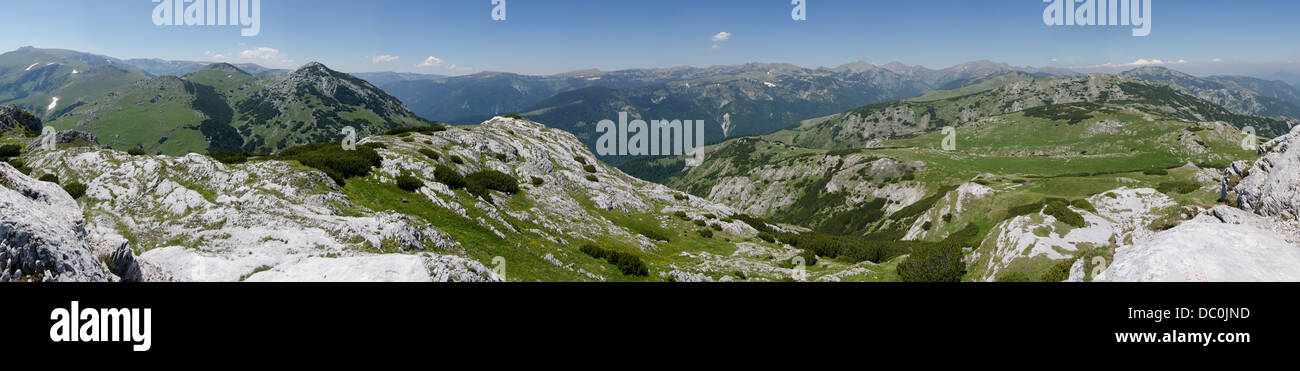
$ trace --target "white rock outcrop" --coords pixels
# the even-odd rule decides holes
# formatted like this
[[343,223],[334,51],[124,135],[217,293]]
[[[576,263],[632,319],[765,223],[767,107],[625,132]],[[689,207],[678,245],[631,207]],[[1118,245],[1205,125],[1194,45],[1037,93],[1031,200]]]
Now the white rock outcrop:
[[1300,150],[1296,150],[1296,141],[1300,139],[1300,126],[1290,133],[1260,146],[1261,156],[1247,169],[1237,163],[1225,171],[1225,177],[1247,174],[1232,191],[1236,193],[1240,209],[1219,205],[1172,229],[1157,234],[1132,246],[1119,248],[1110,267],[1095,279],[1101,281],[1300,281],[1300,224],[1295,220],[1300,211]]
[[0,281],[40,280],[49,281],[109,281],[115,279],[98,260],[94,253],[95,238],[87,231],[81,209],[73,198],[58,185],[33,179],[21,173],[7,163],[0,161]]

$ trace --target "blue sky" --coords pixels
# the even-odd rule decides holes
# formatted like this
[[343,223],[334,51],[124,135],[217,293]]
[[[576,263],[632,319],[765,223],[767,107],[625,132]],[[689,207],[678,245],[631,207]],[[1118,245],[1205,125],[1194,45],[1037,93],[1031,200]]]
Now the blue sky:
[[[156,27],[150,18],[156,4],[149,0],[3,0],[0,15],[6,31],[0,37],[0,49],[11,50],[24,46],[71,49],[119,57],[256,63],[273,67],[293,67],[315,60],[346,72],[393,71],[456,74],[492,71],[544,74],[591,68],[610,70],[642,67],[701,66],[755,62],[787,62],[807,67],[834,66],[859,60],[882,64],[893,61],[939,68],[980,59],[1035,66],[1080,67],[1104,65],[1127,66],[1140,59],[1207,69],[1217,64],[1294,63],[1300,60],[1300,22],[1295,21],[1300,2],[1288,0],[1153,0],[1152,34],[1147,37],[1132,37],[1129,27],[1048,27],[1042,23],[1042,0],[807,0],[808,20],[792,21],[790,0],[507,0],[507,21],[491,20],[492,0],[262,0],[261,34],[242,38],[237,27]],[[714,37],[725,31],[730,37],[716,41]]]

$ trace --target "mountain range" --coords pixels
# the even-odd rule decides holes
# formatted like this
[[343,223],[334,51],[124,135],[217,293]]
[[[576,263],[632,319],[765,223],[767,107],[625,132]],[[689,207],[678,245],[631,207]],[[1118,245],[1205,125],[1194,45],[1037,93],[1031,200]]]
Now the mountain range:
[[178,155],[190,152],[271,152],[301,144],[342,140],[344,127],[352,127],[359,138],[380,133],[396,127],[429,125],[428,121],[418,118],[396,99],[365,81],[330,69],[318,63],[310,63],[287,74],[254,76],[231,64],[212,64],[199,71],[177,77],[168,75],[138,81],[88,104],[80,104],[48,125],[62,129],[72,128],[97,135],[104,145],[124,150],[134,148],[147,152]]

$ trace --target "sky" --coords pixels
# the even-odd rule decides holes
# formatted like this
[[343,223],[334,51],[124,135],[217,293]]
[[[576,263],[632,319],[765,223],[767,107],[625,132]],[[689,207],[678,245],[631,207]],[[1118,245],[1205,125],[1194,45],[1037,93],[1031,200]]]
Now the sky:
[[458,75],[488,71],[545,74],[595,68],[605,70],[782,62],[807,67],[836,66],[857,61],[881,64],[893,61],[938,68],[984,59],[1021,66],[1089,68],[1123,68],[1145,64],[1177,66],[1206,71],[1255,64],[1294,64],[1300,61],[1300,22],[1295,22],[1300,0],[1153,0],[1150,36],[1133,37],[1130,26],[1047,26],[1043,21],[1044,0],[806,0],[806,20],[793,21],[791,0],[505,0],[506,20],[492,20],[493,0],[261,0],[260,34],[245,38],[236,26],[157,26],[153,22],[154,0],[0,0],[1,51],[27,46],[70,49],[116,57],[262,64],[274,68],[293,68],[314,60],[345,72],[390,71]]

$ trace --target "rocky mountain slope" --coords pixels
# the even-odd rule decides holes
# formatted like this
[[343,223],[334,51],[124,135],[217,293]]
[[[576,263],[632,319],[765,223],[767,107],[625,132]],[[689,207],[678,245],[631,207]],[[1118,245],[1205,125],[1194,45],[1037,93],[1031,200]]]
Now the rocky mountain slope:
[[[1190,95],[1167,85],[1123,78],[1112,75],[1096,74],[1085,77],[1060,77],[1037,79],[1005,79],[970,94],[946,93],[865,106],[846,112],[803,122],[795,127],[766,136],[801,147],[835,149],[870,147],[884,140],[926,132],[940,127],[961,125],[983,118],[1020,112],[1050,118],[1082,118],[1088,110],[1099,104],[1119,106],[1190,122],[1201,121],[1224,121],[1240,128],[1253,127],[1259,135],[1274,136],[1287,132],[1292,124],[1284,120],[1244,115]],[[1059,107],[1066,104],[1077,104],[1071,107]],[[1050,109],[1039,107],[1056,106]]]
[[1223,172],[1223,187],[1225,196],[1238,207],[1220,205],[1204,211],[1191,220],[1132,245],[1118,248],[1112,265],[1098,276],[1098,280],[1117,281],[1300,281],[1300,209],[1300,133],[1299,126],[1289,134],[1275,139],[1260,146],[1261,157],[1252,162],[1238,162]]
[[1220,76],[1198,77],[1163,67],[1143,67],[1122,73],[1120,76],[1171,85],[1198,97],[1246,114],[1300,120],[1300,91],[1283,82],[1266,80],[1241,76]]
[[[1241,150],[1239,125],[1266,122],[1286,127],[1282,121],[1231,114],[1226,109],[1161,85],[1104,75],[1086,77],[1031,79],[1013,76],[983,87],[976,83],[963,92],[938,91],[923,97],[864,108],[844,116],[866,113],[877,119],[812,122],[789,132],[730,140],[707,148],[702,166],[685,168],[679,158],[652,159],[623,166],[633,174],[732,206],[745,213],[807,227],[822,234],[859,238],[859,246],[916,241],[939,243],[974,228],[970,243],[960,246],[964,267],[954,279],[1063,281],[1078,262],[1079,279],[1093,279],[1118,248],[1138,243],[1215,205],[1220,198],[1220,173],[1235,162],[1254,158],[1254,151]],[[951,137],[932,124],[921,125],[927,116],[955,129]],[[802,136],[822,131],[831,134],[814,141]],[[1238,121],[1205,120],[1212,117],[1243,118]]]
[[[257,156],[223,162],[196,153],[184,156],[136,155],[90,146],[61,145],[56,151],[23,153],[30,174],[51,174],[61,182],[87,185],[78,203],[63,193],[57,212],[84,217],[85,234],[110,246],[125,246],[136,259],[142,280],[216,281],[392,281],[673,280],[677,281],[784,280],[800,277],[816,280],[880,280],[880,269],[871,264],[809,263],[806,268],[790,261],[803,251],[762,237],[758,230],[796,232],[800,229],[740,218],[731,208],[628,176],[599,162],[573,135],[529,121],[496,117],[480,125],[422,130],[364,138],[358,147],[359,156],[374,150],[377,162],[367,173],[338,181],[300,161]],[[112,263],[115,250],[91,248],[78,250]]]
[[328,142],[341,140],[343,127],[353,127],[359,136],[374,135],[395,127],[425,125],[429,123],[417,117],[396,99],[363,80],[330,69],[318,63],[310,63],[284,76],[256,77],[230,64],[213,64],[200,71],[179,77],[165,76],[140,81],[92,103],[78,107],[48,125],[61,129],[72,128],[94,134],[106,145],[121,150],[137,148],[149,153],[171,154],[230,152],[270,152],[309,142]]
[[58,49],[42,49],[25,47],[0,55],[0,104],[13,104],[46,120],[56,118],[78,106],[92,102],[112,92],[147,78],[141,71],[117,59],[98,55]]

